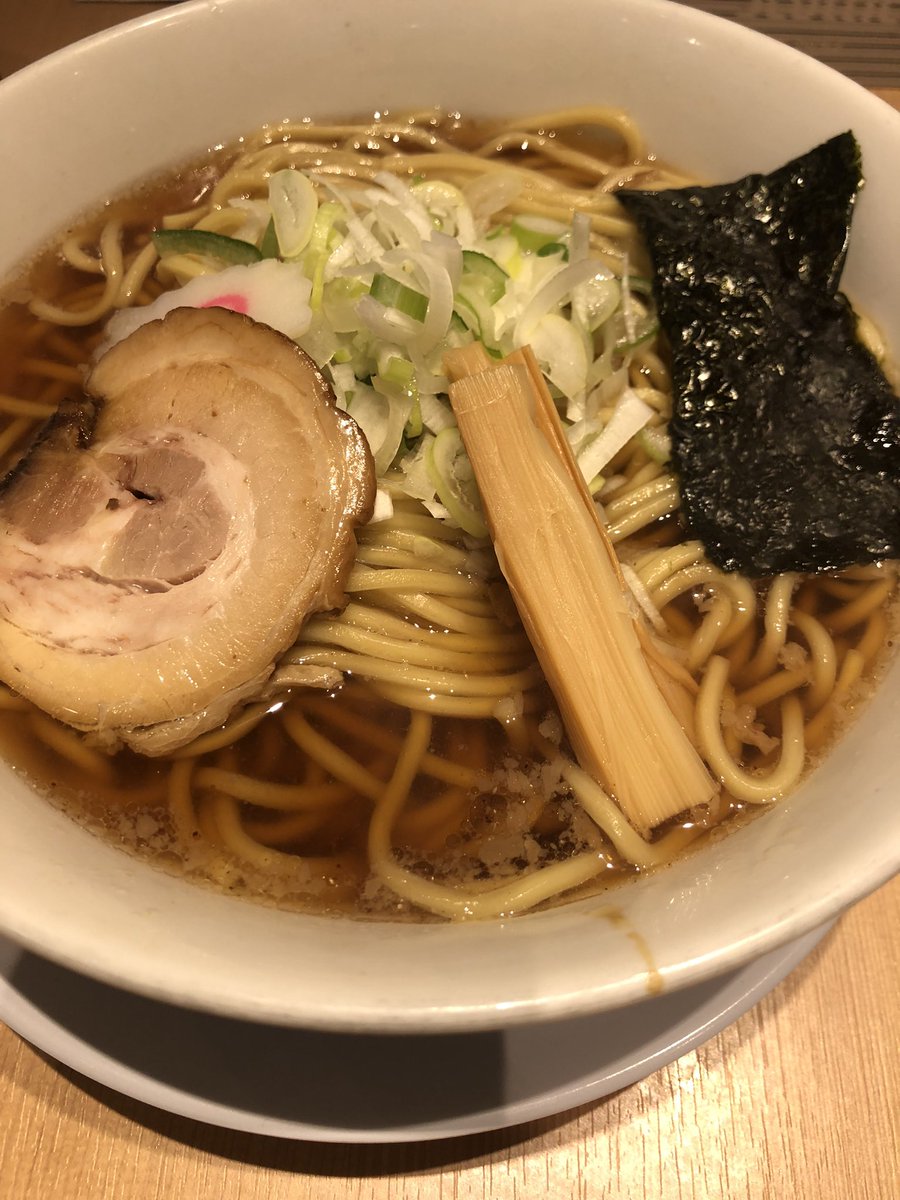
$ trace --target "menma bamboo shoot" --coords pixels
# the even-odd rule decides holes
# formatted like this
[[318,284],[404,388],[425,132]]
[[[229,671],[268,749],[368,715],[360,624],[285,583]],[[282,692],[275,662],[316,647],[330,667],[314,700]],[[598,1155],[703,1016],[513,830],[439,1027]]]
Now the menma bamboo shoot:
[[479,488],[498,559],[532,644],[560,708],[570,742],[581,766],[610,790],[627,817],[643,834],[682,811],[708,801],[717,787],[656,684],[644,654],[629,600],[603,529],[585,502],[565,460],[525,358],[490,367],[464,350],[447,356],[451,403]]

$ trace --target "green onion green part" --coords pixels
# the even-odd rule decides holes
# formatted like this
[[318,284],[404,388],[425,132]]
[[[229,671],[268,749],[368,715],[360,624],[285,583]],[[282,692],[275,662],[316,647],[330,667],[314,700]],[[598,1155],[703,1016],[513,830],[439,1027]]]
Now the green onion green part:
[[228,265],[245,265],[261,261],[263,256],[260,250],[251,243],[206,230],[155,230],[152,234],[152,240],[161,257],[177,254],[192,254],[213,259]]

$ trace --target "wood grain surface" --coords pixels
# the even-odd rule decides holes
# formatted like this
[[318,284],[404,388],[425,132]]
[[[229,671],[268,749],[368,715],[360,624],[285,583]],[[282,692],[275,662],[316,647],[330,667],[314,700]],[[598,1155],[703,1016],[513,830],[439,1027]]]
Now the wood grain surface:
[[[132,1102],[56,1065],[0,1025],[0,1200],[417,1200],[642,1200],[900,1200],[900,877],[852,910],[787,980],[740,1020],[704,1046],[643,1081],[597,1104],[500,1133],[409,1146],[365,1147],[295,1143],[219,1130]],[[160,6],[42,0],[0,0],[0,75],[91,31]],[[900,109],[900,91],[882,91],[883,98]]]

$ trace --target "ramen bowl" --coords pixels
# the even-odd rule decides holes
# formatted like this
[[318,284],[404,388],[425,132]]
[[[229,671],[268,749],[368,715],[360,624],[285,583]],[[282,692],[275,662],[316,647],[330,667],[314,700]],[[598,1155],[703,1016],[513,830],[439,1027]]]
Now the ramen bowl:
[[[489,4],[450,7],[395,0],[388,9],[352,0],[324,6],[289,0],[224,0],[183,5],[74,45],[0,85],[0,120],[11,170],[0,194],[0,276],[5,278],[77,216],[134,183],[270,122],[305,115],[324,117],[439,106],[473,115],[533,111],[590,103],[621,105],[637,119],[657,154],[702,178],[724,181],[771,168],[850,127],[862,145],[867,183],[856,212],[844,286],[896,350],[900,343],[900,116],[847,80],[775,42],[665,0],[556,0],[552,10],[537,0],[491,0]],[[786,802],[659,871],[592,898],[509,919],[455,923],[396,924],[310,916],[240,900],[156,870],[88,833],[43,799],[12,768],[0,767],[0,931],[43,955],[113,984],[179,1004],[256,1020],[339,1030],[398,1031],[470,1030],[599,1011],[641,1000],[652,990],[680,988],[738,966],[826,922],[889,878],[900,866],[900,812],[896,792],[900,672],[894,667],[839,744]]]

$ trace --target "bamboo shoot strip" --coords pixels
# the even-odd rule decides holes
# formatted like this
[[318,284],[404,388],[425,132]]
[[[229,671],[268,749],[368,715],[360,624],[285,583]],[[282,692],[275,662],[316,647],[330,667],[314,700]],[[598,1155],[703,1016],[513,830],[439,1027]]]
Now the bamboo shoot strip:
[[[552,448],[570,477],[580,499],[596,528],[601,542],[616,575],[621,591],[627,594],[628,585],[622,573],[618,557],[560,423],[555,404],[531,347],[525,346],[514,351],[503,362],[524,365],[528,370],[536,401],[536,424]],[[696,745],[693,729],[694,700],[699,689],[690,674],[656,642],[652,633],[644,624],[637,622],[635,626],[642,649],[654,678],[669,706]],[[494,365],[485,354],[487,368]]]
[[580,766],[610,790],[627,817],[643,835],[667,819],[711,799],[716,786],[658,688],[643,653],[632,612],[601,527],[583,501],[580,489],[546,429],[548,415],[536,390],[528,366],[509,362],[483,369],[484,360],[469,348],[445,355],[452,405],[478,484],[500,565],[559,707]]

